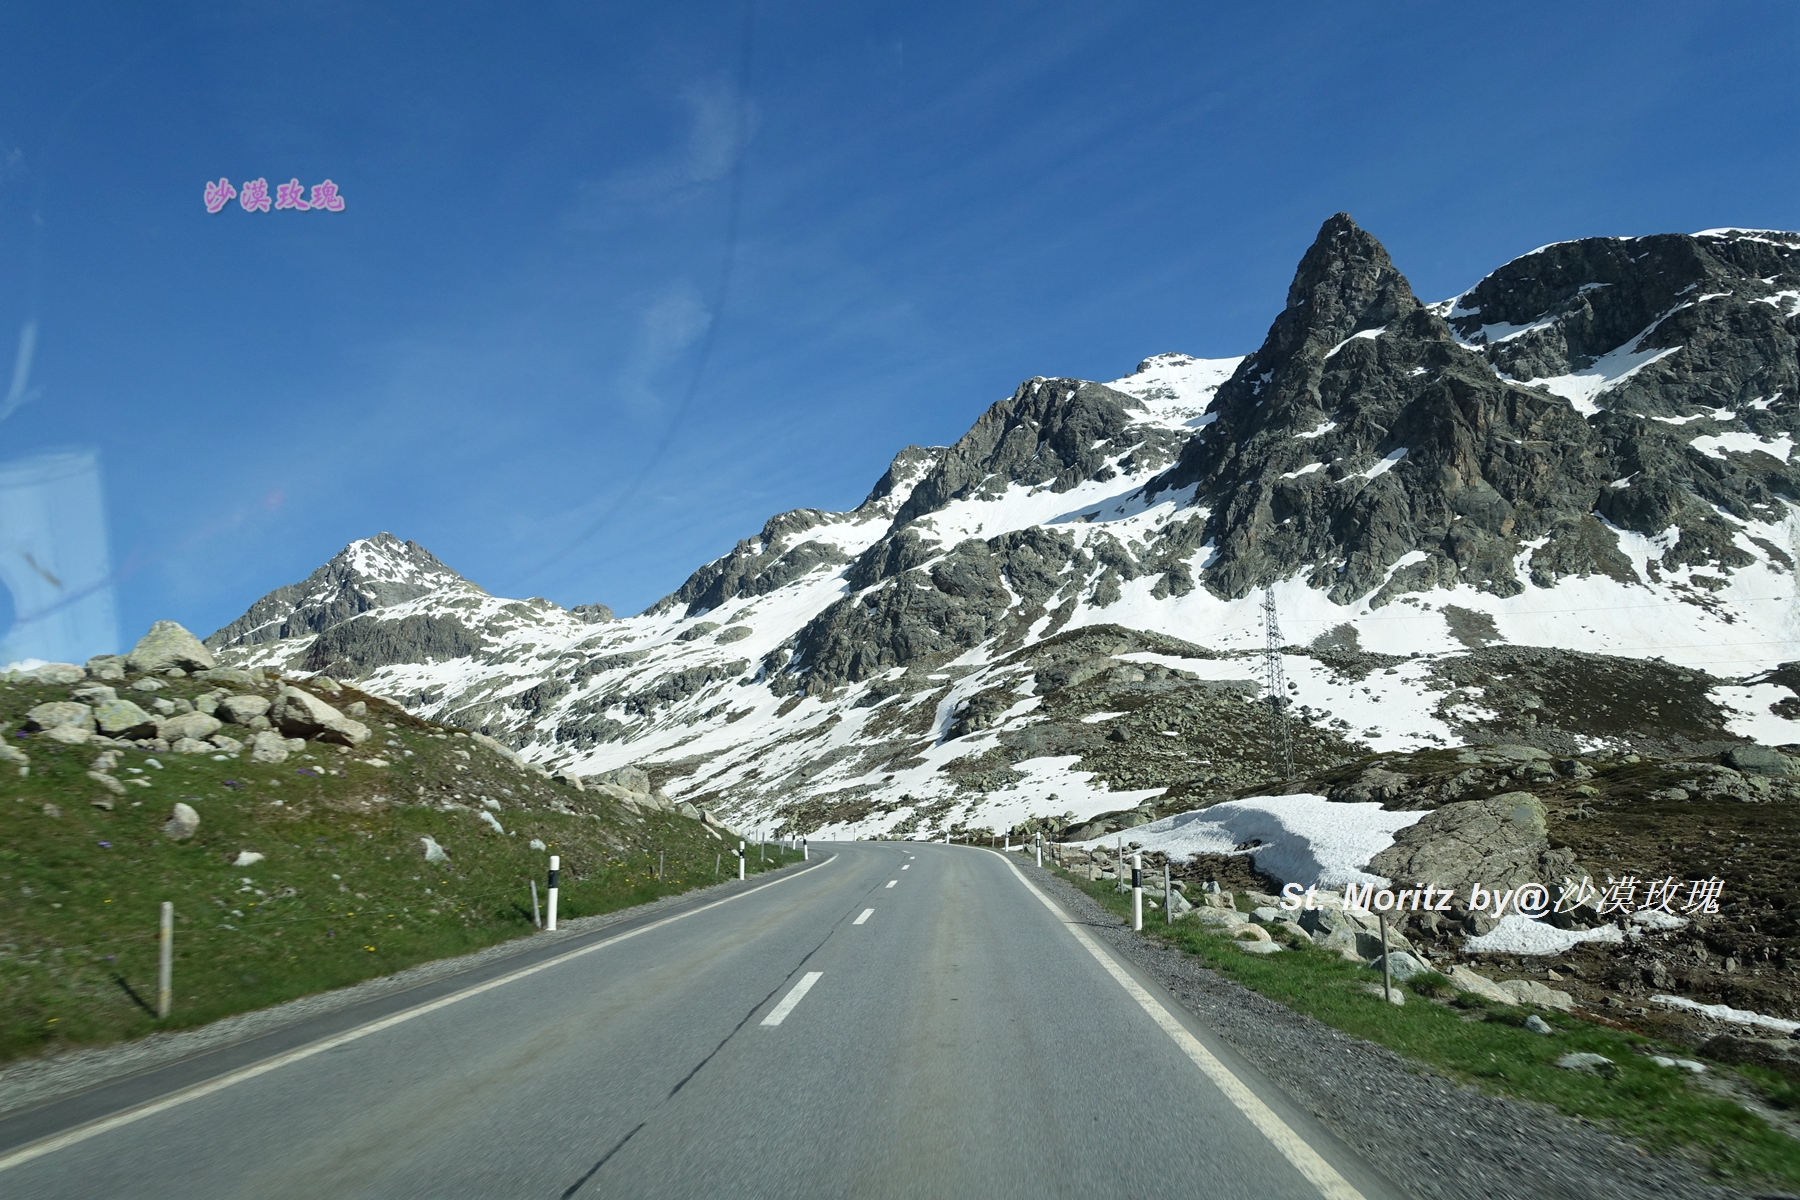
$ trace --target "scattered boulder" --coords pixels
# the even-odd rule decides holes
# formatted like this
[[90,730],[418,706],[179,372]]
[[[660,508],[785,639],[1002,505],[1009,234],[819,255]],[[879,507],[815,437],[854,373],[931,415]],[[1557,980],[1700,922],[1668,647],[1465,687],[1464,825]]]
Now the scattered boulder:
[[308,681],[319,690],[331,695],[338,695],[342,690],[341,686],[334,678],[324,675],[315,675]]
[[244,850],[239,853],[232,863],[233,867],[247,867],[263,861],[266,856],[259,852]]
[[121,782],[109,774],[99,770],[92,770],[87,773],[87,778],[97,783],[104,789],[112,794],[122,796],[127,794],[127,789]]
[[1456,890],[1473,883],[1509,886],[1516,882],[1555,882],[1576,871],[1573,851],[1549,848],[1545,807],[1529,792],[1510,792],[1484,799],[1444,805],[1395,835],[1394,844],[1372,858],[1367,870],[1403,881],[1431,882]]
[[217,733],[208,739],[212,746],[225,753],[236,755],[242,751],[244,743],[238,739],[230,737],[222,733]]
[[1617,1071],[1616,1064],[1610,1059],[1602,1055],[1583,1052],[1574,1052],[1563,1055],[1557,1059],[1555,1065],[1561,1069],[1609,1078],[1615,1077]]
[[263,682],[263,676],[260,670],[254,672],[236,668],[224,667],[215,668],[195,672],[195,678],[205,681],[241,687],[257,686]]
[[132,690],[137,691],[151,693],[162,689],[163,684],[154,678],[144,677],[133,682],[130,686]]
[[106,655],[90,658],[86,665],[86,673],[89,678],[104,682],[122,682],[125,678],[125,665],[122,657]]
[[92,736],[90,731],[78,725],[59,725],[44,731],[40,736],[56,742],[71,745],[79,745],[86,744]]
[[223,723],[215,717],[196,711],[176,715],[159,721],[156,735],[173,743],[183,740],[191,740],[203,742],[221,729]]
[[272,702],[264,696],[250,694],[233,694],[219,700],[214,710],[214,715],[233,724],[248,725],[253,718],[267,715]]
[[1767,747],[1754,744],[1729,748],[1723,755],[1724,762],[1739,771],[1748,774],[1784,777],[1800,774],[1800,763],[1786,755]]
[[116,690],[107,684],[96,682],[90,682],[71,688],[70,695],[72,700],[87,704],[91,706],[117,699]]
[[421,835],[420,839],[423,848],[424,860],[429,863],[449,861],[449,856],[446,850],[431,837]]
[[9,763],[20,767],[25,770],[29,770],[30,757],[26,752],[4,742],[0,742],[0,763]]
[[1522,1027],[1531,1032],[1546,1036],[1554,1034],[1554,1029],[1537,1014],[1531,1014],[1525,1018]]
[[161,829],[165,834],[174,840],[185,840],[192,837],[200,826],[200,817],[197,811],[184,802],[178,802],[173,805],[172,815]]
[[700,810],[690,803],[683,802],[677,805],[676,811],[688,818],[697,820],[700,819]]
[[[1415,976],[1431,970],[1430,966],[1412,953],[1392,949],[1386,956],[1388,972],[1393,979],[1403,982]],[[1377,957],[1367,965],[1378,971],[1382,969],[1382,959]]]
[[347,717],[322,700],[294,687],[283,686],[268,714],[273,726],[288,736],[336,743],[353,746],[366,741],[370,735],[369,727]]
[[79,683],[87,678],[86,670],[82,667],[66,663],[45,663],[21,673],[26,677],[43,684],[64,685]]
[[148,674],[166,672],[170,670],[197,671],[215,668],[217,664],[213,654],[193,635],[178,623],[171,621],[157,621],[131,651],[126,660],[131,669]]
[[61,726],[72,725],[91,732],[95,727],[94,711],[87,705],[73,702],[52,702],[39,705],[29,710],[24,728],[33,731],[45,731]]
[[634,766],[626,766],[588,777],[592,782],[600,784],[612,784],[632,793],[650,793],[652,789],[650,777],[645,771]]
[[1394,1006],[1403,1006],[1407,1000],[1404,989],[1397,987],[1385,989],[1382,984],[1370,982],[1361,985],[1361,991],[1379,998],[1385,997]]
[[1518,1003],[1563,1011],[1572,1010],[1576,1005],[1574,997],[1568,993],[1531,980],[1509,980],[1500,982],[1498,986],[1512,995]]
[[287,740],[274,730],[263,730],[255,734],[252,740],[251,761],[274,764],[286,761],[289,751]]
[[114,739],[131,740],[156,736],[157,722],[148,712],[129,700],[115,699],[97,704],[93,709],[94,720],[99,732]]
[[170,743],[170,752],[184,755],[203,754],[212,754],[218,749],[208,742],[188,737],[182,737]]
[[366,702],[359,700],[346,705],[343,711],[346,716],[355,719],[360,719],[367,716],[367,706]]
[[1444,972],[1458,991],[1471,993],[1490,1002],[1511,1006],[1520,1003],[1513,993],[1503,988],[1492,980],[1462,965],[1454,965]]

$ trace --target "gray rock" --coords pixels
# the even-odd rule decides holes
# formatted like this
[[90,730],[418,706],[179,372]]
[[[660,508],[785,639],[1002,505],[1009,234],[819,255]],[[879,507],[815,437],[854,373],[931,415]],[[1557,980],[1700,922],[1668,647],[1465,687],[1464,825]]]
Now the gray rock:
[[353,719],[360,719],[367,716],[367,703],[359,700],[346,705],[343,710],[344,714]]
[[107,655],[90,658],[86,665],[86,672],[90,678],[105,682],[119,682],[125,680],[125,663],[123,657]]
[[450,860],[447,851],[432,838],[428,836],[421,836],[420,840],[423,850],[424,860],[429,863],[444,862]]
[[63,685],[78,683],[87,678],[86,670],[82,667],[66,663],[44,663],[24,673],[28,677],[42,684]]
[[211,651],[177,622],[157,621],[127,656],[127,662],[131,669],[146,673],[162,673],[171,669],[202,670],[215,668],[217,664]]
[[[1385,998],[1392,1004],[1396,1006],[1403,1006],[1406,1002],[1405,989],[1396,986],[1385,991]],[[1362,983],[1361,992],[1380,998],[1384,997],[1384,986],[1379,983]]]
[[1518,1003],[1517,997],[1488,978],[1463,965],[1454,965],[1444,972],[1459,991],[1468,992],[1494,1003],[1512,1006]]
[[263,681],[262,671],[252,671],[228,667],[216,667],[196,672],[195,678],[205,681],[239,687],[259,686]]
[[1288,914],[1271,907],[1257,907],[1249,915],[1249,920],[1253,923],[1266,926],[1271,925],[1286,918]]
[[219,731],[223,723],[215,717],[196,711],[169,717],[158,723],[157,735],[173,744],[184,739],[202,742]]
[[[1387,955],[1389,972],[1392,978],[1402,982],[1424,972],[1432,970],[1430,966],[1411,953],[1394,950]],[[1376,971],[1382,970],[1382,959],[1378,956],[1367,964]]]
[[252,739],[251,762],[280,763],[287,760],[289,753],[289,747],[286,739],[273,730],[264,730],[256,733]]
[[149,693],[153,693],[162,689],[165,685],[153,678],[145,677],[134,681],[130,686],[132,690]]
[[626,766],[587,777],[593,782],[618,786],[631,793],[649,793],[652,789],[650,777],[646,772],[636,766]]
[[221,733],[216,733],[207,740],[221,752],[235,755],[242,751],[244,742]]
[[1498,986],[1513,995],[1518,1003],[1568,1012],[1576,1007],[1575,998],[1570,994],[1531,980],[1508,980],[1500,982]]
[[150,714],[133,702],[122,698],[99,703],[94,709],[94,721],[99,732],[109,737],[120,740],[135,740],[155,736],[157,722]]
[[1800,773],[1800,764],[1788,756],[1770,748],[1758,745],[1748,745],[1729,748],[1723,757],[1726,764],[1748,774],[1784,777]]
[[218,702],[214,710],[214,715],[225,721],[240,725],[248,725],[253,718],[266,715],[271,707],[271,701],[263,696],[251,694],[229,695]]
[[4,741],[0,741],[0,763],[6,763],[28,769],[30,761],[29,754]]
[[174,804],[171,816],[161,829],[165,834],[175,840],[184,840],[192,837],[200,825],[200,816],[196,810],[184,802],[178,802]]
[[677,805],[676,811],[688,818],[697,820],[700,819],[700,810],[690,803],[683,802]]
[[283,686],[269,711],[269,718],[273,726],[288,736],[355,746],[365,741],[371,736],[367,726],[349,718],[322,700],[298,688]]
[[1616,1064],[1610,1059],[1602,1055],[1583,1052],[1573,1052],[1560,1056],[1554,1064],[1561,1069],[1609,1078],[1615,1077],[1617,1070]]
[[90,731],[78,725],[58,725],[45,730],[40,736],[51,741],[67,745],[82,745],[88,743],[93,736]]
[[180,754],[213,754],[217,748],[208,742],[188,737],[183,737],[172,741],[169,752]]
[[1396,834],[1394,844],[1372,858],[1367,870],[1405,882],[1430,883],[1462,891],[1471,883],[1508,887],[1525,882],[1555,883],[1575,868],[1573,852],[1549,849],[1544,805],[1529,792],[1509,792],[1486,799],[1447,804]]
[[95,727],[94,711],[88,705],[72,702],[52,702],[39,705],[28,711],[24,728],[34,731],[43,731],[62,726],[74,726],[91,732]]
[[107,684],[95,682],[71,688],[70,695],[73,700],[91,705],[97,704],[118,699],[116,690]]
[[1550,1035],[1554,1034],[1554,1029],[1538,1015],[1532,1013],[1523,1021],[1523,1028],[1541,1035]]

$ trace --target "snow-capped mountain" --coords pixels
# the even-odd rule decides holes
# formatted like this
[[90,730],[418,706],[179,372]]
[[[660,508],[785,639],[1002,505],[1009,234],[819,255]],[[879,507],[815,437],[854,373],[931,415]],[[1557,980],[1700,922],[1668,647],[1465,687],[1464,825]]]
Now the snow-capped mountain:
[[784,513],[638,617],[490,597],[420,549],[387,536],[355,543],[304,583],[274,592],[208,642],[228,657],[353,678],[426,714],[505,738],[529,758],[581,774],[642,765],[672,794],[721,810],[742,825],[926,831],[1113,810],[1153,797],[1197,800],[1268,775],[1261,683],[1265,588],[1276,600],[1301,766],[1379,750],[1516,739],[1567,751],[1605,740],[1681,754],[1740,737],[1785,744],[1800,713],[1800,604],[1794,589],[1800,495],[1790,460],[1800,408],[1800,234],[1741,231],[1568,242],[1533,251],[1443,304],[1421,304],[1376,240],[1340,213],[1320,230],[1262,347],[1241,359],[1159,355],[1112,383],[1038,377],[988,409],[953,447],[905,449],[858,509]]

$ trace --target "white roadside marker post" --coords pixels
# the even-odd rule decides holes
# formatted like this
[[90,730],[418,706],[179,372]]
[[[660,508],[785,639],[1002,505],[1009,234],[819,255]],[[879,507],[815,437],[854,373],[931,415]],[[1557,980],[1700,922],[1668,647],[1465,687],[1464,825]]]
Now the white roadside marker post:
[[557,926],[560,856],[552,855],[549,862],[547,885],[547,913],[546,930],[555,931]]
[[529,881],[533,907],[533,913],[534,927],[542,929],[542,921],[538,894],[534,877]]
[[157,1004],[157,1015],[159,1019],[168,1018],[172,1003],[172,954],[173,932],[173,902],[161,902],[159,928],[159,966]]
[[1003,848],[1006,852],[1010,853],[1010,834],[1005,836]]
[[801,838],[801,845],[803,861],[807,861],[809,856],[809,843],[807,839]]
[[1383,972],[1383,998],[1392,1003],[1392,986],[1390,956],[1391,952],[1388,935],[1387,916],[1383,913],[1378,913],[1382,951],[1381,955]]
[[1043,842],[1041,833],[1037,835],[1035,843],[1036,864],[1041,870],[1042,864],[1042,860]]
[[1164,872],[1164,899],[1165,925],[1172,924],[1173,909],[1172,902],[1173,894],[1170,867],[1165,856]]
[[746,878],[746,866],[747,856],[745,852],[745,844],[741,839],[737,850],[738,864],[738,877],[740,881]]
[[1142,891],[1141,852],[1134,852],[1132,863],[1132,907],[1134,931],[1141,931],[1143,926],[1142,917]]

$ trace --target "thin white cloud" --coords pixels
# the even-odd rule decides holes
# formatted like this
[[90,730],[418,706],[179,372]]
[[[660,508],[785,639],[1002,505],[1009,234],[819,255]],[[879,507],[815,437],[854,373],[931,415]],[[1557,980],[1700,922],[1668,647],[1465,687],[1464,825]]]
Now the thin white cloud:
[[670,210],[694,199],[730,175],[742,155],[759,120],[756,106],[723,79],[688,85],[678,96],[688,113],[686,142],[649,161],[614,173],[602,179],[579,185],[579,200],[568,218],[577,227],[606,226],[634,215]]
[[713,318],[697,288],[690,282],[682,281],[668,286],[643,309],[636,343],[616,378],[620,397],[628,405],[641,411],[660,407],[661,398],[658,386],[663,376],[706,331]]

